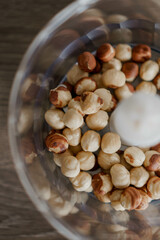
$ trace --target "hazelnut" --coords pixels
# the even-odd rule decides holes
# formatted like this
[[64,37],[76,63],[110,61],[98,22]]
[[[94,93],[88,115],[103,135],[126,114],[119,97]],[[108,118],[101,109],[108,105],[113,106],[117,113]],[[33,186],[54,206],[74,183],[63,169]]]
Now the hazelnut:
[[81,105],[82,111],[86,114],[91,114],[96,113],[101,107],[102,109],[103,104],[103,101],[99,96],[92,92],[84,92],[81,97],[80,103]]
[[147,94],[151,94],[155,95],[157,91],[157,90],[154,84],[151,82],[142,81],[142,82],[137,85],[136,90],[136,91],[140,91],[146,93]]
[[144,209],[148,208],[149,202],[149,198],[147,194],[142,190],[139,190],[140,193],[142,197],[142,199],[139,205],[136,209],[137,210],[146,210]]
[[121,195],[123,191],[123,190],[116,189],[116,190],[111,191],[109,197],[111,202],[113,202],[120,201]]
[[82,110],[80,102],[81,97],[79,96],[74,97],[76,98],[71,99],[69,103],[68,102],[68,107],[69,109],[72,108],[76,110],[83,116],[85,115]]
[[117,188],[122,189],[128,187],[130,184],[130,174],[128,170],[122,165],[117,163],[118,164],[115,164],[111,167],[110,172],[113,185]]
[[108,116],[107,112],[103,111],[104,110],[99,110],[97,113],[91,114],[87,116],[86,121],[87,126],[91,129],[94,130],[98,131],[103,129],[107,126],[109,117]]
[[73,154],[74,155],[76,156],[78,152],[82,151],[82,149],[81,144],[76,145],[78,146],[71,146],[70,144],[69,149]]
[[112,154],[116,152],[120,149],[121,145],[121,143],[120,136],[118,134],[110,132],[107,132],[107,133],[103,135],[101,143],[101,147],[103,152],[110,154]]
[[48,135],[45,140],[46,146],[50,152],[59,153],[63,153],[67,148],[68,150],[68,142],[66,137],[61,134],[57,133],[52,133]]
[[54,153],[53,155],[53,159],[56,165],[60,167],[61,167],[62,162],[64,158],[68,156],[72,156],[72,154],[70,150],[68,149],[63,153]]
[[133,62],[127,62],[123,64],[122,71],[125,75],[126,77],[126,81],[130,82],[134,81],[137,76],[138,76],[139,70],[138,64],[137,64]]
[[96,132],[91,130],[89,130],[85,132],[81,139],[81,145],[83,150],[85,151],[94,152],[98,150],[100,146],[100,143],[101,139],[99,133]]
[[91,72],[95,69],[96,65],[96,60],[94,56],[89,52],[83,52],[83,53],[79,55],[78,60],[78,65],[80,69],[86,72]]
[[96,90],[95,89],[94,93],[99,96],[99,97],[103,99],[103,103],[104,103],[102,107],[101,108],[102,110],[106,110],[106,112],[109,108],[111,103],[112,97],[112,96],[109,90],[108,90],[104,88],[100,88]]
[[121,205],[120,201],[113,201],[115,202],[111,202],[111,204],[112,208],[116,210],[117,211],[123,211],[126,209]]
[[92,77],[92,79],[96,82],[97,86],[97,88],[103,88],[104,87],[102,81],[102,74],[100,73],[96,73],[98,74],[93,74]]
[[97,87],[96,82],[90,77],[85,77],[81,79],[76,83],[76,84],[74,88],[74,90],[77,95],[81,95],[83,92],[90,91],[95,91],[95,90]]
[[104,72],[110,69],[112,69],[121,70],[122,66],[122,65],[121,61],[115,58],[112,58],[109,62],[103,63],[102,68],[102,72]]
[[130,181],[131,185],[133,185],[138,188],[140,188],[144,186],[148,180],[149,178],[149,174],[145,169],[145,168],[141,166],[141,167],[132,168],[130,172]]
[[70,178],[70,180],[72,184],[74,189],[78,191],[84,191],[88,189],[91,185],[92,181],[92,178],[90,174],[86,172],[80,172],[76,177],[72,178]]
[[159,74],[154,78],[153,82],[158,90],[160,90],[160,74]]
[[76,157],[72,156],[68,156],[64,158],[61,164],[61,172],[62,172],[64,176],[72,178],[72,177],[76,177],[80,172],[80,165]]
[[145,159],[145,155],[142,150],[136,147],[128,147],[124,152],[124,157],[127,163],[128,163],[132,166],[134,167],[138,167],[142,165]]
[[125,74],[121,71],[119,71],[115,69],[110,69],[108,70],[102,74],[102,81],[105,87],[114,88],[112,89],[120,87],[124,85],[126,80]]
[[142,80],[149,81],[153,80],[158,73],[159,71],[159,66],[155,61],[149,60],[145,62],[141,65],[140,70],[140,76]]
[[131,49],[130,45],[126,44],[118,44],[115,49],[116,55],[115,55],[117,59],[118,59],[123,62],[123,61],[127,61],[131,60],[132,56],[132,47]]
[[102,168],[106,170],[110,169],[114,164],[119,163],[120,163],[120,156],[116,153],[110,154],[104,153],[101,149],[98,155],[98,163],[100,166]]
[[151,177],[147,183],[147,187],[148,193],[149,196],[153,198],[151,199],[160,199],[160,178],[156,176],[152,176],[154,177]]
[[140,193],[140,191],[133,187],[127,187],[123,192],[121,195],[121,197],[120,201],[123,207],[128,210],[132,210],[137,208],[141,202],[142,201],[142,197]]
[[106,22],[109,23],[120,23],[126,21],[128,19],[127,16],[119,14],[112,14],[108,16],[107,17]]
[[126,162],[125,158],[124,158],[123,154],[121,154],[120,159],[120,165],[121,163],[124,167],[125,165],[125,167],[129,172],[132,168],[132,166]]
[[93,153],[92,152],[84,151],[80,151],[76,156],[76,157],[80,164],[80,169],[83,170],[87,171],[92,169],[94,167],[96,160],[96,159]]
[[97,58],[101,60],[103,62],[107,62],[111,60],[115,55],[115,49],[108,43],[104,43],[106,44],[101,45],[97,50],[96,54]]
[[46,111],[45,115],[45,119],[48,124],[54,129],[58,130],[59,129],[63,129],[64,127],[64,123],[62,119],[63,119],[64,113],[64,112],[58,109],[54,109],[52,110],[53,109]]
[[109,175],[102,172],[101,173],[95,174],[92,179],[92,188],[93,186],[94,193],[104,195],[112,190],[113,186],[112,181],[111,183],[111,179]]
[[127,83],[122,86],[122,87],[115,89],[115,94],[118,100],[121,100],[131,97],[134,91],[134,88],[131,84]]
[[135,45],[137,46],[133,47],[132,54],[132,60],[136,62],[142,62],[142,63],[150,59],[151,57],[151,49],[148,45],[142,44],[138,44],[140,45]]
[[50,92],[49,98],[51,103],[58,108],[62,108],[65,107],[72,98],[72,96],[70,92],[67,88],[67,87],[60,86],[55,89],[51,89]]
[[19,134],[23,134],[27,132],[32,126],[33,122],[33,108],[29,105],[27,106],[23,106],[20,111],[17,127],[18,132]]
[[98,193],[99,192],[94,192],[94,194],[98,200],[104,203],[109,203],[110,201],[109,196],[109,192],[103,195]]
[[75,65],[68,71],[67,76],[67,80],[71,85],[75,85],[77,82],[79,80],[84,77],[88,77],[88,73],[81,70],[78,65]]
[[149,151],[148,150],[145,154],[145,156],[144,167],[149,171],[156,171],[160,170],[160,153],[157,152],[153,150]]
[[109,108],[108,107],[107,112],[113,111],[116,107],[117,106],[117,102],[116,98],[112,95],[112,97]]
[[156,145],[151,147],[151,150],[158,151],[156,152],[160,153],[160,143],[159,143]]
[[90,193],[94,190],[93,189],[92,185],[90,185],[89,188],[86,189],[85,192]]
[[70,108],[72,109],[70,109],[64,114],[63,121],[65,125],[66,126],[71,129],[74,130],[82,126],[84,122],[83,117],[77,110]]
[[101,68],[102,68],[101,64],[97,59],[96,61],[96,66],[92,72],[93,73],[97,73],[101,72]]
[[67,128],[66,127],[63,131],[63,135],[67,138],[69,145],[74,146],[78,145],[80,143],[81,135],[81,130],[82,129],[78,128],[74,130]]

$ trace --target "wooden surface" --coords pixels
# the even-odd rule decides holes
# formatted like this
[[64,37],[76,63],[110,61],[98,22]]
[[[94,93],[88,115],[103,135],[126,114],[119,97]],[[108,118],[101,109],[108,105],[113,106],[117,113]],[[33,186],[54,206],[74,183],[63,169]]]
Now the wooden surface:
[[20,183],[13,165],[8,143],[7,128],[7,122],[8,100],[13,78],[24,53],[31,42],[40,29],[46,24],[48,20],[68,4],[73,1],[71,0],[12,0],[0,0],[0,240],[32,240],[39,239],[37,240],[65,239],[57,233],[46,221],[33,205],[29,199]]

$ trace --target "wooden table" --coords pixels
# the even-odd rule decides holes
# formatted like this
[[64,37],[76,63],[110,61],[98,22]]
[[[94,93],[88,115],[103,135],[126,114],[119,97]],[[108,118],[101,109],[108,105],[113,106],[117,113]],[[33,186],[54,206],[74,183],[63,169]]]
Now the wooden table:
[[0,240],[36,240],[34,239],[43,240],[55,240],[64,239],[48,224],[29,199],[20,183],[15,170],[9,148],[7,132],[7,121],[8,101],[12,83],[14,76],[22,57],[28,46],[39,31],[48,21],[53,16],[72,1],[72,0],[13,0],[1,0],[0,3],[0,155],[0,223]]

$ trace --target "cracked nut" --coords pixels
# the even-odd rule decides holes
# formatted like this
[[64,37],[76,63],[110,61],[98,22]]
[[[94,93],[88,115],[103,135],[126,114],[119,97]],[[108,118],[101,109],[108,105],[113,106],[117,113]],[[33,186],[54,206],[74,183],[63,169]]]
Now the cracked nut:
[[51,103],[56,107],[58,108],[62,108],[66,106],[72,98],[72,96],[70,92],[67,88],[68,87],[60,86],[54,89],[51,89],[50,92],[49,98]]
[[64,158],[61,164],[61,172],[62,172],[64,176],[72,178],[72,177],[76,177],[80,172],[80,165],[76,157],[72,156],[68,156]]
[[130,181],[131,185],[136,186],[134,187],[140,188],[144,186],[147,182],[149,178],[149,174],[144,167],[141,166],[141,167],[132,168],[130,172]]
[[51,126],[53,129],[58,130],[63,129],[65,125],[64,124],[63,119],[62,121],[64,114],[64,112],[62,110],[58,109],[49,109],[51,110],[47,110],[45,114],[45,119],[49,126]]
[[110,154],[104,153],[101,149],[98,155],[98,163],[102,169],[103,168],[105,170],[109,170],[114,164],[119,163],[120,163],[120,156],[116,153]]
[[156,152],[160,153],[160,143],[159,143],[156,145],[151,147],[151,150],[158,151]]
[[116,55],[115,53],[116,58],[123,62],[123,61],[127,61],[131,60],[132,56],[132,47],[131,49],[130,45],[126,44],[118,44],[115,49]]
[[69,145],[73,146],[77,146],[80,142],[81,136],[81,130],[82,129],[78,128],[74,130],[67,128],[66,127],[63,131],[63,135],[67,138]]
[[70,150],[68,149],[63,153],[54,153],[53,155],[53,159],[56,165],[60,167],[61,167],[62,162],[64,158],[68,156],[72,156],[72,154]]
[[142,82],[137,85],[136,87],[136,91],[140,91],[146,93],[147,94],[151,94],[155,95],[157,92],[157,90],[154,84],[151,82],[142,81]]
[[85,151],[94,152],[98,150],[100,146],[100,140],[101,142],[100,134],[94,131],[90,130],[89,130],[85,132],[81,139],[81,145],[83,150]]
[[126,81],[131,82],[133,82],[138,75],[139,71],[139,69],[138,64],[137,64],[133,62],[127,62],[123,64],[122,71],[124,73],[126,77]]
[[110,91],[104,88],[100,88],[94,91],[94,93],[100,97],[101,98],[102,98],[104,104],[103,105],[101,108],[102,110],[106,110],[106,112],[109,108],[111,104],[112,99],[112,95]]
[[155,85],[158,91],[159,89],[160,91],[160,74],[159,74],[154,78],[153,82]]
[[135,45],[137,46],[133,47],[132,52],[132,59],[133,61],[142,63],[150,59],[151,57],[151,49],[148,45],[142,44],[138,44],[140,45]]
[[86,123],[87,125],[90,129],[98,131],[103,129],[107,126],[109,117],[108,116],[107,112],[103,111],[104,110],[99,110],[99,111],[93,114],[88,115],[86,118]]
[[111,167],[110,172],[113,185],[117,188],[122,189],[128,187],[130,184],[130,174],[128,170],[122,165],[117,163],[118,164],[115,164]]
[[145,154],[145,156],[144,167],[149,171],[159,171],[160,169],[160,153],[157,152],[153,150],[149,150],[151,151],[147,151]]
[[158,73],[159,71],[159,66],[157,62],[150,60],[149,60],[145,62],[141,65],[140,70],[140,76],[142,80],[149,81],[153,80]]
[[66,126],[71,129],[74,130],[82,126],[84,122],[83,117],[77,110],[70,108],[72,109],[68,109],[68,111],[64,114],[63,121],[65,125]]
[[115,89],[115,94],[117,98],[119,101],[127,98],[131,97],[134,91],[134,88],[131,84],[127,83],[122,86],[122,87]]
[[111,179],[109,175],[102,172],[101,173],[95,174],[92,179],[92,185],[94,193],[104,195],[112,190],[113,187],[113,183],[112,185]]
[[81,171],[76,177],[72,178],[70,178],[70,180],[74,189],[77,191],[85,191],[91,186],[92,182],[92,178],[90,174],[86,172]]
[[113,88],[114,89],[120,87],[122,87],[125,83],[126,79],[125,74],[121,71],[119,71],[115,69],[110,69],[108,70],[102,74],[102,81],[105,87]]
[[115,58],[112,58],[109,62],[103,63],[102,68],[102,72],[104,72],[110,69],[112,69],[121,70],[122,66],[122,65],[121,61]]
[[154,177],[151,177],[147,183],[147,185],[148,195],[153,199],[160,199],[160,178],[156,176],[152,176]]
[[65,152],[66,149],[68,149],[68,142],[66,137],[61,134],[57,133],[53,133],[49,134],[46,138],[45,141],[47,147],[50,152],[58,153],[62,153]]
[[76,157],[80,164],[80,169],[83,170],[87,171],[92,169],[95,165],[96,160],[95,156],[92,152],[84,151],[80,151],[76,156]]
[[76,83],[76,84],[74,88],[74,90],[77,95],[81,95],[83,93],[87,91],[90,92],[95,91],[97,87],[96,81],[95,81],[90,77],[85,77],[81,79]]
[[71,108],[77,110],[83,117],[85,115],[82,110],[80,102],[81,97],[79,96],[74,97],[76,98],[71,99],[69,103],[68,104],[68,108],[71,109]]
[[120,136],[118,134],[110,132],[107,132],[107,133],[103,135],[101,143],[101,148],[103,152],[110,154],[112,154],[116,152],[120,149],[121,145],[121,143]]
[[97,50],[96,54],[97,58],[103,62],[109,62],[115,55],[115,49],[108,43],[104,43],[106,44],[101,45]]
[[136,147],[128,147],[124,152],[124,157],[127,163],[128,163],[132,166],[134,167],[138,167],[142,165],[145,159],[145,155],[143,151],[140,149]]
[[128,210],[132,210],[137,208],[141,202],[142,201],[142,197],[140,193],[140,191],[133,187],[127,187],[123,192],[121,195],[121,197],[120,201],[123,207]]
[[96,65],[96,60],[94,56],[89,52],[83,52],[83,53],[79,55],[78,60],[78,65],[80,69],[86,72],[91,72],[95,69]]
[[84,77],[88,77],[89,73],[88,75],[88,72],[85,72],[80,69],[79,66],[75,64],[68,72],[67,75],[67,80],[70,84],[74,86],[78,81],[79,80]]

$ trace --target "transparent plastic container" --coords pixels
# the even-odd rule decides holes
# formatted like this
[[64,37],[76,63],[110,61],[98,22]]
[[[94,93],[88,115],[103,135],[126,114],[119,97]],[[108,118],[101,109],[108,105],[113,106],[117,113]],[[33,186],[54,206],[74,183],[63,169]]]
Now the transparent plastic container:
[[9,116],[9,132],[10,144],[14,162],[20,179],[26,191],[33,202],[38,209],[52,226],[57,229],[60,233],[69,239],[77,240],[82,239],[107,239],[111,240],[116,239],[143,239],[147,240],[154,239],[160,239],[159,231],[160,233],[160,201],[152,201],[146,211],[131,211],[117,212],[111,208],[110,204],[104,204],[98,201],[92,193],[77,193],[72,187],[68,179],[61,174],[60,168],[56,166],[53,160],[53,154],[48,152],[45,147],[44,140],[49,130],[44,118],[44,113],[49,107],[48,95],[50,89],[55,87],[61,82],[65,81],[65,75],[77,60],[77,56],[85,50],[93,52],[104,42],[110,42],[111,44],[124,43],[134,44],[141,43],[147,44],[151,46],[153,51],[158,57],[160,49],[160,0],[98,0],[80,0],[74,2],[54,17],[37,36],[27,51],[20,65],[14,80],[10,97]]

